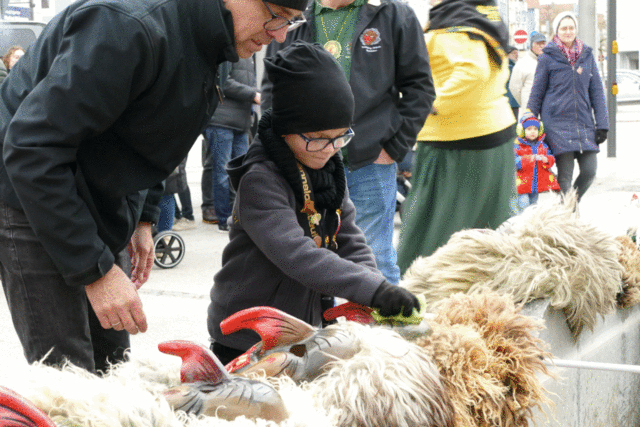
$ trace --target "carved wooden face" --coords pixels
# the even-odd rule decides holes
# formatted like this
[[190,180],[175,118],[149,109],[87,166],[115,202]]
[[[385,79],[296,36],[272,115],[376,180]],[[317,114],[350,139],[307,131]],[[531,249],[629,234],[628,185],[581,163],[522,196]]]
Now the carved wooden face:
[[224,334],[228,334],[244,328],[252,329],[261,335],[262,340],[242,355],[230,362],[226,367],[229,372],[247,376],[255,372],[265,372],[267,376],[287,375],[297,382],[312,380],[322,373],[328,362],[338,359],[350,358],[358,351],[357,338],[349,332],[336,327],[317,329],[296,318],[271,307],[258,307],[239,312],[223,321],[220,326]]
[[209,416],[232,420],[241,415],[251,418],[261,418],[278,422],[285,420],[288,416],[284,403],[277,391],[267,384],[228,373],[214,354],[207,348],[201,345],[186,341],[172,341],[159,344],[159,350],[164,353],[176,355],[182,357],[181,378],[182,385],[171,388],[164,392],[164,397],[174,410],[181,410],[189,414]]

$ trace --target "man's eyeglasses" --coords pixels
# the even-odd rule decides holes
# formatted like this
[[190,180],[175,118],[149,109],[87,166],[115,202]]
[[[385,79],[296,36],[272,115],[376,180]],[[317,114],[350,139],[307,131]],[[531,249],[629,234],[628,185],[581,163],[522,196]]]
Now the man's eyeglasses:
[[347,145],[351,140],[355,134],[353,130],[350,127],[345,134],[332,138],[309,138],[302,134],[298,134],[306,143],[306,150],[310,152],[316,152],[321,151],[329,145],[331,144],[335,150],[343,147]]
[[262,0],[264,4],[269,12],[271,14],[272,18],[265,22],[263,26],[266,31],[276,31],[288,25],[287,31],[291,31],[307,21],[303,15],[301,15],[296,17],[291,20],[276,14],[270,8],[265,0]]

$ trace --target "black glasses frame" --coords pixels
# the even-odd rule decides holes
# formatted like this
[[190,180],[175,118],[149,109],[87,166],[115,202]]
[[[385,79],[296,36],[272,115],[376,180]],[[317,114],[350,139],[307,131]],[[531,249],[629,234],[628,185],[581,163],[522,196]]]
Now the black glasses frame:
[[[307,21],[303,14],[291,20],[279,15],[275,14],[268,5],[266,0],[262,0],[265,6],[271,15],[273,17],[267,21],[263,24],[263,28],[267,31],[276,31],[286,26],[288,26],[287,32],[292,30],[296,28]],[[284,21],[279,24],[269,24],[278,19]]]
[[[306,143],[306,150],[309,152],[318,152],[324,150],[330,143],[334,149],[341,148],[347,145],[351,140],[355,134],[353,129],[349,128],[345,133],[336,137],[332,138],[309,138],[304,135],[300,133],[298,134]],[[328,142],[322,146],[322,148],[315,150],[309,150],[309,144],[316,141],[320,141],[325,140]],[[346,139],[340,147],[336,147],[335,142],[340,139]]]

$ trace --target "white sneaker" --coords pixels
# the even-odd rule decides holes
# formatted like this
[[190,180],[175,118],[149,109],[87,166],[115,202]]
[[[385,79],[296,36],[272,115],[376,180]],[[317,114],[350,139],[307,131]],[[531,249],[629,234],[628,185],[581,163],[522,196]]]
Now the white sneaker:
[[172,230],[177,231],[182,231],[186,230],[195,229],[196,225],[195,220],[191,220],[184,218],[180,218],[179,220],[175,221]]

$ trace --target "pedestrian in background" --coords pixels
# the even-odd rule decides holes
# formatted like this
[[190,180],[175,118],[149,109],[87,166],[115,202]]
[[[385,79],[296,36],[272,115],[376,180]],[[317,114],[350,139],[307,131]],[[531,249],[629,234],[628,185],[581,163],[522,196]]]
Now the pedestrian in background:
[[514,143],[515,161],[517,172],[516,182],[517,186],[519,208],[522,210],[533,204],[537,203],[539,194],[542,192],[559,190],[556,176],[550,171],[555,162],[555,158],[550,152],[544,141],[545,136],[543,123],[529,113],[522,118],[517,128],[518,137]]
[[525,111],[533,84],[535,72],[537,66],[538,58],[546,44],[546,39],[545,35],[534,30],[530,36],[530,49],[524,52],[516,63],[511,72],[508,87],[511,93],[520,106],[520,113],[515,117],[521,117]]
[[24,54],[25,50],[20,46],[12,46],[2,58],[2,61],[8,71],[10,71],[13,67]]
[[[151,223],[158,220],[161,183],[183,160],[215,110],[219,98],[214,83],[218,63],[249,57],[274,38],[283,42],[287,31],[305,8],[308,0],[271,0],[267,2],[238,0],[167,0],[160,2],[144,0],[77,0],[52,19],[0,86],[0,142],[3,153],[0,168],[0,276],[15,328],[28,361],[58,365],[67,361],[93,372],[108,369],[108,363],[122,361],[121,346],[129,344],[129,334],[147,331],[147,321],[137,289],[147,280],[154,258]],[[134,268],[124,270],[115,264],[115,258],[128,244]],[[118,342],[112,342],[112,330],[118,331]]]
[[209,143],[209,152],[212,157],[212,176],[213,198],[218,228],[221,231],[228,231],[227,220],[231,214],[232,200],[228,175],[225,167],[230,159],[243,155],[247,152],[249,144],[249,132],[252,121],[252,105],[260,105],[260,94],[256,85],[256,75],[253,57],[233,63],[222,64],[221,69],[228,69],[228,75],[224,78],[221,86],[223,97],[223,101],[212,117],[204,133]]
[[411,189],[402,211],[402,225],[398,249],[398,262],[403,274],[417,257],[430,255],[439,247],[445,244],[453,233],[466,228],[496,228],[516,211],[515,172],[513,146],[515,135],[515,121],[508,100],[504,95],[509,72],[509,63],[506,55],[508,32],[501,19],[494,1],[443,0],[431,8],[425,34],[437,94],[432,111],[419,134]]
[[[172,229],[175,231],[182,231],[196,228],[195,218],[193,212],[193,208],[190,189],[188,183],[188,179],[186,169],[187,158],[185,158],[179,167],[181,175],[181,181],[179,190],[173,194],[174,204],[174,221]],[[176,199],[176,198],[176,194],[179,200],[179,206]]]
[[519,109],[520,105],[511,92],[509,88],[509,84],[511,77],[513,68],[518,60],[518,50],[513,46],[507,46],[507,55],[509,63],[509,79],[506,86],[506,95],[509,100],[510,105],[515,119],[519,118]]
[[[413,10],[407,4],[393,0],[317,0],[305,12],[307,22],[288,35],[285,43],[272,43],[267,49],[267,56],[271,56],[297,39],[320,43],[337,59],[350,83],[356,103],[353,129],[355,133],[353,141],[342,150],[350,196],[356,207],[356,223],[363,231],[376,258],[377,266],[390,283],[397,284],[400,278],[393,238],[397,185],[397,162],[401,162],[415,143],[416,136],[430,109],[435,95],[428,57],[419,22]],[[262,79],[263,112],[271,106],[271,83],[266,76]]]
[[[546,141],[555,157],[559,183],[561,190],[565,194],[575,187],[579,201],[595,179],[599,146],[606,140],[609,124],[604,90],[592,48],[582,42],[577,36],[577,17],[571,12],[563,12],[556,17],[553,22],[554,37],[539,56],[533,85],[527,107],[537,117],[545,123]],[[578,176],[572,186],[574,165],[577,159],[580,171]]]
[[245,156],[231,160],[229,171],[237,194],[228,245],[224,248],[222,268],[214,277],[207,323],[212,342],[211,349],[225,365],[260,340],[253,331],[245,330],[224,336],[219,325],[222,320],[241,310],[258,306],[274,307],[316,327],[322,327],[322,296],[338,296],[363,305],[379,308],[382,315],[409,314],[419,305],[416,297],[401,287],[390,284],[376,268],[374,257],[355,221],[355,208],[349,196],[339,149],[353,141],[354,97],[344,74],[334,57],[319,44],[297,41],[265,60],[265,68],[272,84],[273,108],[263,113],[256,138]]
[[0,85],[4,80],[8,73],[18,60],[24,55],[25,51],[21,46],[12,46],[7,52],[1,59],[0,68]]
[[215,212],[213,194],[213,157],[210,151],[210,144],[205,135],[202,135],[202,142],[201,159],[202,165],[201,186],[202,204],[201,202],[202,216],[202,221],[207,224],[218,224],[218,220]]
[[158,232],[168,231],[174,229],[175,225],[175,220],[176,204],[175,195],[188,189],[186,170],[186,163],[187,159],[185,158],[165,180],[164,192],[159,204],[160,214],[156,228]]

